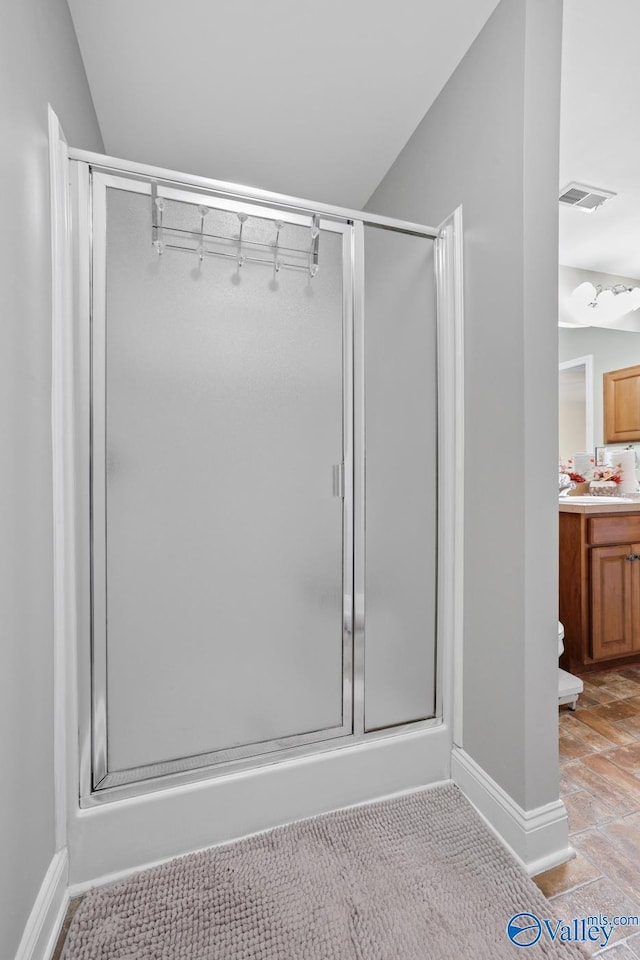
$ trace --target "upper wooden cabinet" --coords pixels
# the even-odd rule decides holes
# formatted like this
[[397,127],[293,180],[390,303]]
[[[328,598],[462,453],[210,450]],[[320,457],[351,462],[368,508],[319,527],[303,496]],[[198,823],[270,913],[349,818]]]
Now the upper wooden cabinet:
[[614,443],[640,441],[640,366],[637,365],[608,372],[603,375],[604,443]]

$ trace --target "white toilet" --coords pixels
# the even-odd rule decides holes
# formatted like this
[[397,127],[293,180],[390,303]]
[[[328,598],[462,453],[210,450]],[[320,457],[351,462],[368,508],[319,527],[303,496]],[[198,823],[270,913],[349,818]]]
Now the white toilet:
[[[558,688],[558,705],[568,704],[571,710],[575,710],[579,696],[583,691],[583,681],[559,667]],[[561,656],[564,650],[564,628],[562,623],[558,620],[558,644],[559,656]]]

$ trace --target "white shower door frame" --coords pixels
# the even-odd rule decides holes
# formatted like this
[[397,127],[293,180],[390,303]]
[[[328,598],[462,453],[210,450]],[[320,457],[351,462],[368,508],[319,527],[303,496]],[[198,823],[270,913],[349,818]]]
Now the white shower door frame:
[[[364,729],[364,526],[364,468],[363,295],[364,225],[435,240],[439,231],[414,223],[304,201],[199,178],[186,178],[155,168],[74,150],[70,152],[75,209],[84,211],[77,225],[74,251],[77,268],[75,313],[79,313],[79,356],[91,357],[93,385],[79,372],[80,398],[92,396],[91,423],[83,426],[93,435],[86,451],[97,486],[92,493],[92,597],[94,633],[90,644],[78,642],[78,701],[81,805],[89,807],[194,781],[224,775],[259,765],[441,726],[443,722],[443,693],[450,681],[450,671],[442,654],[445,617],[439,616],[436,641],[437,675],[435,716],[367,733]],[[231,750],[215,752],[142,769],[113,773],[108,770],[106,662],[106,633],[100,625],[104,620],[104,525],[95,519],[104,496],[104,445],[100,432],[104,412],[96,399],[103,395],[100,358],[103,348],[104,304],[100,299],[103,285],[105,209],[101,191],[91,197],[90,168],[97,172],[103,186],[127,184],[126,189],[150,194],[150,180],[156,181],[168,197],[190,194],[190,202],[216,204],[229,210],[262,209],[263,215],[305,224],[312,212],[321,216],[321,228],[343,234],[343,384],[345,491],[343,511],[343,724],[339,727]],[[92,286],[96,312],[90,317]],[[443,357],[439,354],[438,375],[442,372]],[[92,323],[93,345],[87,333]]]
[[[89,177],[91,230],[91,500],[92,582],[92,787],[94,791],[220,764],[226,764],[349,735],[353,729],[352,599],[353,595],[353,427],[353,325],[351,259],[351,229],[347,224],[320,219],[320,230],[340,235],[342,254],[342,317],[343,393],[342,456],[344,480],[342,516],[342,721],[340,725],[271,740],[254,741],[247,744],[122,770],[109,770],[108,716],[109,708],[107,673],[108,648],[107,579],[106,346],[107,305],[106,300],[106,240],[107,236],[106,195],[108,189],[148,195],[151,205],[151,185],[150,180],[104,172],[94,166],[84,170]],[[307,226],[308,217],[288,211],[278,211],[251,203],[154,181],[159,197],[267,219],[276,219],[297,226]]]

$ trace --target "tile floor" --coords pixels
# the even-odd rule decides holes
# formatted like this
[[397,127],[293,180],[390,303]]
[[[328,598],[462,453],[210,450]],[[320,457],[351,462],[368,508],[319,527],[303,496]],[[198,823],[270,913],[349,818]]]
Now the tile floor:
[[[558,916],[568,919],[601,913],[640,915],[640,666],[633,666],[583,675],[584,690],[575,712],[561,707],[559,718],[561,792],[568,814],[571,843],[577,853],[576,859],[536,877],[536,883],[558,908]],[[608,948],[602,955],[607,960],[640,960],[640,928],[620,928],[612,935]]]

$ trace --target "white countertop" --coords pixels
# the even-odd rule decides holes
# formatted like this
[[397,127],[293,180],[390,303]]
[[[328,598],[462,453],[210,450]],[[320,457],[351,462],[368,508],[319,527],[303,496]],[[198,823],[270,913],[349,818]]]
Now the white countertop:
[[559,499],[559,508],[560,512],[569,513],[592,514],[607,514],[636,513],[640,512],[640,500],[632,503],[625,502],[617,503],[611,500],[605,501],[601,504],[596,504],[572,503],[572,500],[577,499],[567,496]]

